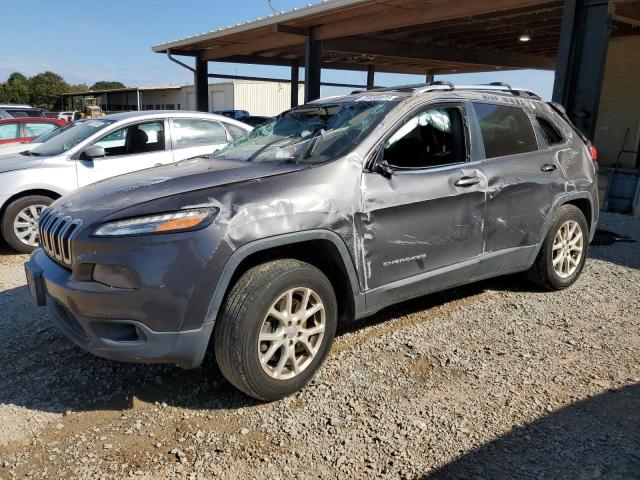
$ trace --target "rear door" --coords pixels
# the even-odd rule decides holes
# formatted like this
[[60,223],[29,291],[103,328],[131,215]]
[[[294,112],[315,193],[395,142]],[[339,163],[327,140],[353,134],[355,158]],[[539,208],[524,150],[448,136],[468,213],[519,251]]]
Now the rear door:
[[174,162],[197,156],[210,154],[222,148],[228,144],[231,139],[227,131],[219,121],[214,120],[190,118],[173,118],[172,123],[171,131]]
[[155,120],[135,123],[113,130],[91,144],[105,148],[106,156],[102,158],[86,159],[80,154],[76,162],[79,187],[118,175],[162,165],[172,163],[173,157],[165,133],[167,125],[165,119]]
[[446,103],[426,106],[416,112],[410,113],[403,123],[384,141],[383,150],[377,160],[385,168],[363,173],[363,211],[359,218],[360,235],[362,239],[361,260],[365,266],[366,288],[372,289],[464,262],[480,255],[482,247],[482,211],[484,199],[482,180],[473,169],[467,167],[470,139],[464,104]]
[[548,216],[556,198],[564,190],[564,184],[556,157],[556,147],[550,148],[544,144],[539,131],[533,125],[531,115],[526,107],[493,103],[475,102],[474,108],[477,119],[477,128],[483,142],[485,161],[481,162],[478,168],[487,179],[488,185],[485,210],[484,253],[499,252],[508,249],[522,249],[522,259],[527,260],[526,249],[539,243],[545,234],[543,230]]

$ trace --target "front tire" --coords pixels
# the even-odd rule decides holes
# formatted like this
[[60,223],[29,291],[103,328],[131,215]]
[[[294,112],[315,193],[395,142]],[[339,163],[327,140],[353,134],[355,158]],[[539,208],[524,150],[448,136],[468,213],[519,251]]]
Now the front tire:
[[31,253],[38,245],[38,220],[42,211],[52,203],[54,199],[41,195],[29,195],[17,199],[10,203],[5,210],[1,225],[2,234],[7,243],[13,248],[19,252],[24,253]]
[[540,251],[533,265],[526,273],[529,280],[547,290],[560,290],[568,287],[577,281],[583,269],[587,257],[589,232],[588,225],[584,215],[580,209],[573,205],[568,204],[560,207],[553,216],[550,226]]
[[331,283],[321,271],[309,264],[294,259],[286,259],[268,262],[252,268],[241,276],[228,294],[214,331],[214,349],[217,362],[225,378],[238,389],[259,400],[270,401],[281,399],[303,388],[313,377],[326,357],[334,337],[337,323],[337,302]]

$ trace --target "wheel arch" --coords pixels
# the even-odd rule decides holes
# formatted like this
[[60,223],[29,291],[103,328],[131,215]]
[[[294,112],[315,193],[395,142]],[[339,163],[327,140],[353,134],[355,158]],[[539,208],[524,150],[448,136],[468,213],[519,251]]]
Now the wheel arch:
[[41,195],[49,197],[55,200],[61,197],[61,194],[52,190],[44,188],[33,188],[16,193],[6,199],[0,208],[0,219],[4,218],[4,216],[6,209],[11,203],[20,198],[33,195]]
[[579,197],[563,203],[562,205],[573,205],[577,207],[584,215],[588,225],[590,229],[593,221],[593,207],[589,198],[585,197]]
[[255,265],[271,260],[282,258],[294,258],[311,264],[320,269],[329,279],[334,287],[338,304],[339,322],[355,318],[359,312],[364,311],[364,296],[360,289],[353,261],[343,240],[336,233],[326,230],[313,230],[282,235],[254,241],[241,247],[233,253],[223,270],[210,302],[205,322],[215,322],[226,295],[240,276]]
[[597,213],[597,207],[591,194],[585,191],[571,192],[558,198],[550,210],[545,221],[544,226],[542,230],[543,234],[540,241],[534,250],[528,262],[529,265],[533,264],[541,249],[552,219],[556,211],[564,205],[572,205],[579,209],[584,214],[587,221],[588,228],[590,229],[589,236],[590,241],[595,233],[594,215]]

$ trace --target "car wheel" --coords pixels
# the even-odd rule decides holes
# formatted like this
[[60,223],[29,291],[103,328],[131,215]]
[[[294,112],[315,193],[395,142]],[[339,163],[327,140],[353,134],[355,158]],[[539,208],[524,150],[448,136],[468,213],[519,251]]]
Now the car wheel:
[[297,260],[287,259],[265,263],[252,268],[241,276],[228,294],[214,331],[214,349],[217,362],[225,378],[237,388],[254,398],[267,401],[277,400],[296,392],[311,380],[326,357],[335,334],[337,319],[337,302],[331,283],[321,271],[311,265]]
[[586,219],[580,209],[572,205],[563,205],[555,213],[541,249],[533,265],[527,273],[529,279],[543,288],[550,290],[561,290],[575,283],[582,271],[587,257],[589,231]]
[[13,248],[19,252],[24,253],[31,253],[38,245],[38,222],[41,212],[54,201],[52,198],[40,195],[31,195],[19,198],[10,203],[5,210],[1,226],[2,234],[7,243]]

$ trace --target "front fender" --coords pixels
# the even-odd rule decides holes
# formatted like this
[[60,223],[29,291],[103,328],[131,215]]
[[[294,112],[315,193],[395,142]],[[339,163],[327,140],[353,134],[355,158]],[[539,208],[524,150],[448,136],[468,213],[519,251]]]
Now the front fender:
[[243,260],[256,253],[273,248],[314,240],[325,240],[331,242],[336,248],[339,253],[347,273],[354,297],[356,316],[365,310],[364,297],[360,289],[354,263],[344,242],[340,236],[330,230],[318,229],[284,234],[254,241],[244,245],[236,250],[227,261],[211,299],[206,316],[205,322],[215,322],[225,295],[229,287],[232,277]]

